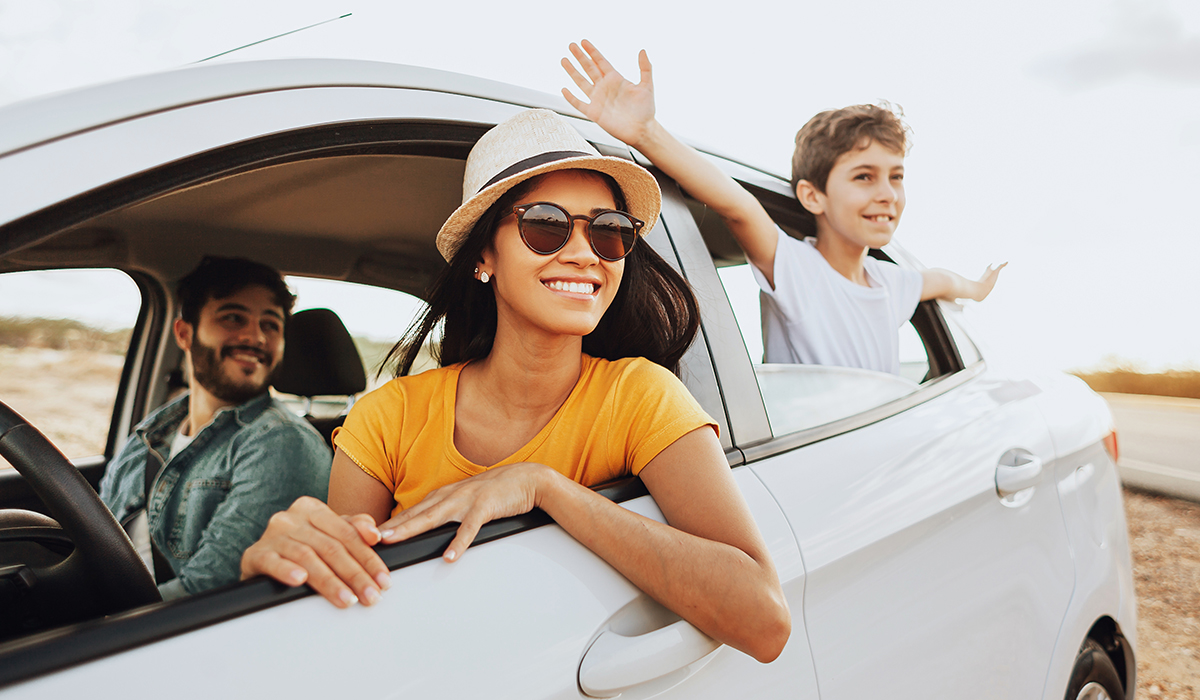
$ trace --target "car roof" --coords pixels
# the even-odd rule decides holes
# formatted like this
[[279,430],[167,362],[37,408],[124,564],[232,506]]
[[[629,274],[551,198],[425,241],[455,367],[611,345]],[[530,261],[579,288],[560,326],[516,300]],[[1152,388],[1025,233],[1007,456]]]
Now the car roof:
[[563,112],[564,103],[560,97],[495,81],[440,70],[380,62],[338,59],[280,59],[193,65],[169,71],[143,75],[47,95],[0,106],[0,157],[46,142],[105,125],[179,107],[243,95],[315,87],[373,87],[419,89],[472,96],[529,107],[542,107]]

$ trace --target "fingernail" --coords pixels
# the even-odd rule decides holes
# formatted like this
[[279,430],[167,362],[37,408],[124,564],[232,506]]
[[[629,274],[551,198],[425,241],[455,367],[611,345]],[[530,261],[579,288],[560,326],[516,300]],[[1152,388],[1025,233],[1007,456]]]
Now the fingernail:
[[395,531],[391,529],[380,531],[380,535],[381,539],[389,537],[393,535]]
[[391,579],[389,573],[380,573],[375,576],[375,580],[383,591],[391,588]]
[[369,606],[374,604],[380,600],[380,592],[372,587],[368,587],[364,592],[363,597],[365,605]]
[[305,578],[305,572],[302,570],[294,570],[287,576],[294,585],[298,585],[304,582]]
[[344,605],[349,606],[353,605],[358,602],[358,598],[353,593],[348,590],[342,590],[338,596],[340,600]]
[[451,549],[445,552],[444,557],[447,561],[452,562],[456,559],[457,555],[455,551]]

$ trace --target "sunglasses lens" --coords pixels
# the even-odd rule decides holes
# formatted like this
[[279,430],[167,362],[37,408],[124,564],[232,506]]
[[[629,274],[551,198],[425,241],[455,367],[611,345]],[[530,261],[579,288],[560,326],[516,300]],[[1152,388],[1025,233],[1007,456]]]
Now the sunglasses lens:
[[630,252],[637,238],[637,234],[633,221],[627,216],[618,212],[606,212],[596,217],[591,224],[591,237],[593,249],[602,257],[609,260],[617,260],[622,258]]
[[562,247],[570,233],[570,222],[559,208],[544,204],[535,204],[524,211],[520,218],[520,231],[528,247],[535,252],[543,255],[553,253]]

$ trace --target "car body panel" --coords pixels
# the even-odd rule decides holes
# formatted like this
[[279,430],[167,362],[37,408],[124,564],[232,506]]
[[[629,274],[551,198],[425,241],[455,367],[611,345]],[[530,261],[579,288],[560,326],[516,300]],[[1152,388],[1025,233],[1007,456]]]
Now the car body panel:
[[[14,686],[5,692],[12,698],[62,697],[79,688],[116,688],[136,685],[171,689],[172,697],[313,697],[344,694],[348,683],[366,697],[414,697],[578,698],[579,662],[598,633],[612,626],[625,635],[646,633],[679,619],[654,603],[617,572],[553,524],[471,548],[461,560],[450,565],[438,559],[393,571],[393,586],[375,607],[338,610],[317,596],[250,614]],[[626,691],[621,697],[724,698],[741,691],[763,698],[818,698],[805,634],[793,634],[778,662],[764,665],[726,646],[659,682]],[[735,469],[735,478],[759,524],[793,605],[799,610],[803,597],[804,573],[796,542],[778,506],[748,468]],[[662,514],[648,496],[624,504],[633,511],[662,522]]]
[[805,617],[824,700],[870,697],[965,697],[1026,698],[1041,695],[1044,673],[1074,584],[1070,553],[1053,483],[1048,477],[1032,489],[1026,504],[1005,506],[996,492],[997,465],[1006,451],[1021,448],[1044,460],[1049,473],[1054,458],[1049,434],[1039,415],[985,376],[889,419],[752,465],[787,512],[801,544],[809,574]]

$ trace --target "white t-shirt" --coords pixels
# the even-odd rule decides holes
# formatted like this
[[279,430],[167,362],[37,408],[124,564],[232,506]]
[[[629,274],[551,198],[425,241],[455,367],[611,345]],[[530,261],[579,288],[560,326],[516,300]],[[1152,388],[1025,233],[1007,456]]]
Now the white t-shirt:
[[816,239],[796,240],[780,230],[774,260],[774,290],[759,269],[751,266],[761,289],[762,325],[766,362],[844,366],[899,374],[899,328],[910,319],[920,299],[924,279],[920,273],[869,257],[863,261],[869,288],[855,284],[834,270],[815,247]]

